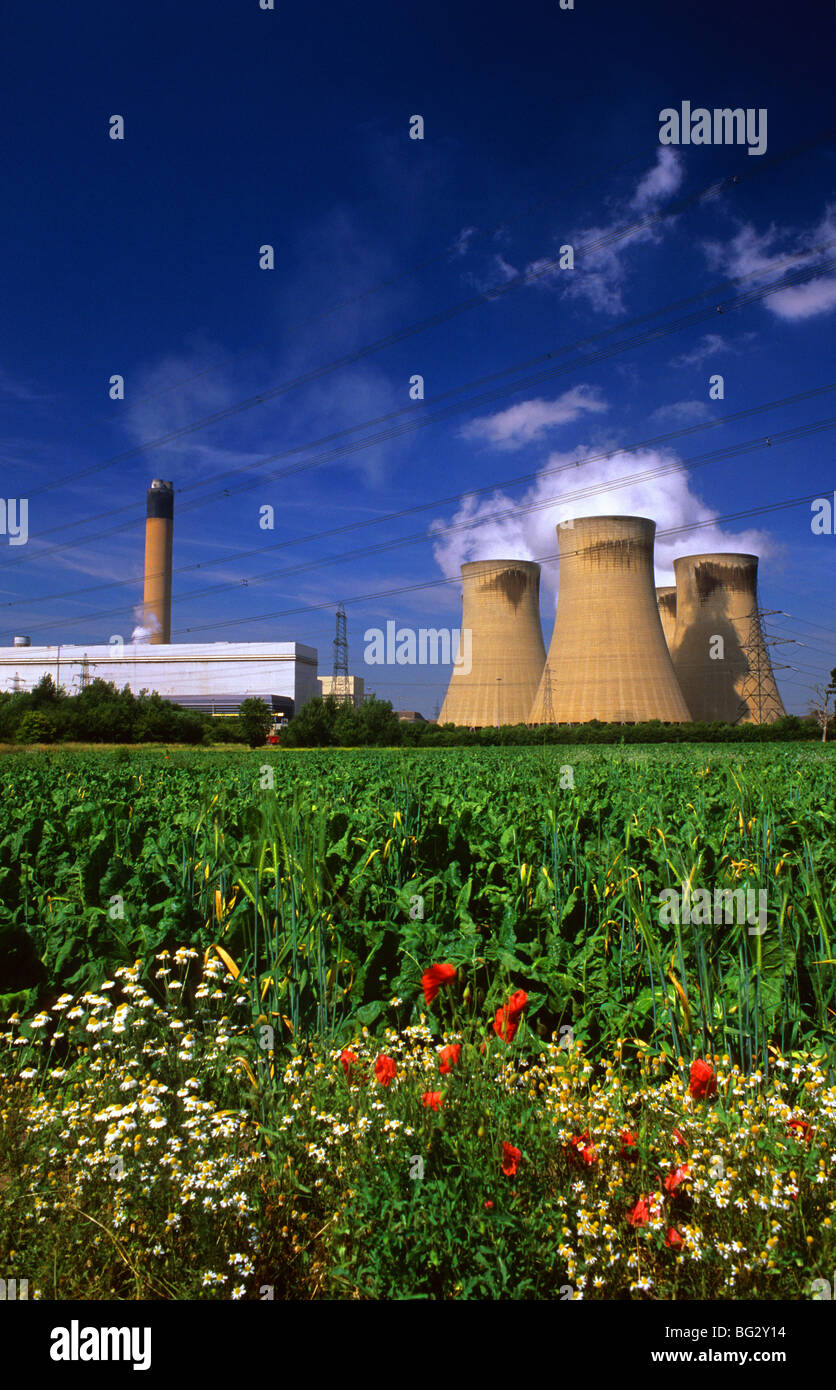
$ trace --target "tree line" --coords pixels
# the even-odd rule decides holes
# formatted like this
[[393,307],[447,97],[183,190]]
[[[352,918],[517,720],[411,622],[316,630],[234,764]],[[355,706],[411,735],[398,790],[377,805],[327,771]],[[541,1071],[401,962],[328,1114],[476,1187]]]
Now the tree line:
[[[594,720],[586,723],[470,729],[448,724],[400,721],[390,702],[372,697],[358,708],[330,697],[313,699],[303,706],[282,731],[279,745],[286,748],[378,746],[431,747],[554,745],[568,744],[733,742],[796,741],[825,737],[833,713],[816,709],[809,717],[789,716],[768,725],[709,723],[668,724],[657,721],[629,724],[609,724]],[[273,719],[267,703],[257,697],[244,700],[237,718],[219,718],[178,706],[154,692],[143,691],[138,695],[97,678],[75,696],[57,687],[48,673],[31,692],[0,692],[0,743],[50,744],[71,741],[97,743],[178,743],[200,745],[235,743],[259,748],[265,744]]]
[[221,719],[176,705],[154,692],[143,691],[135,696],[127,685],[120,691],[115,684],[96,678],[75,696],[58,687],[48,673],[31,691],[0,692],[0,742],[50,744],[70,741],[125,744],[153,742],[199,744],[231,742],[259,746],[265,742],[273,718],[265,701],[254,699],[244,701],[237,719]]

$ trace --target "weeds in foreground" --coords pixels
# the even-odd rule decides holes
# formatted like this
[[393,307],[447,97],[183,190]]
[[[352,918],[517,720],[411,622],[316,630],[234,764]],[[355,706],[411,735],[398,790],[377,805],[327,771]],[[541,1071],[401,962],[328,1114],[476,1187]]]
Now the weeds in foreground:
[[33,1297],[71,1299],[299,1298],[804,1299],[836,1266],[833,1187],[836,1087],[828,1083],[824,1056],[769,1053],[769,1072],[742,1072],[725,1054],[672,1062],[627,1039],[598,1065],[566,1037],[542,1043],[527,1033],[525,992],[506,993],[464,1019],[452,1010],[450,968],[424,972],[425,1012],[398,1024],[399,999],[389,1001],[394,1026],[360,1031],[347,1047],[276,1041],[262,1018],[254,1021],[245,980],[208,952],[194,986],[197,952],[183,948],[156,957],[155,986],[137,961],[77,1000],[66,995],[28,1021],[13,1016],[0,1044],[0,1276],[28,1280]]

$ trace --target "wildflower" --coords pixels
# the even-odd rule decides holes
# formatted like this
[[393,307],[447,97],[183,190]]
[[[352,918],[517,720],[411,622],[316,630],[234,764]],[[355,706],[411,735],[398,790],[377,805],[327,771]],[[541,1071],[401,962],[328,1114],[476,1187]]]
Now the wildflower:
[[442,1047],[439,1057],[439,1069],[442,1074],[448,1074],[452,1072],[454,1066],[459,1064],[461,1053],[461,1044],[453,1044]]
[[498,1009],[493,1025],[493,1030],[504,1042],[511,1043],[518,1029],[520,1017],[527,1004],[527,995],[525,991],[519,990],[512,995],[508,1004]]
[[442,1106],[442,1101],[441,1092],[437,1091],[424,1092],[422,1099],[424,1107],[434,1110],[439,1110]]
[[636,1228],[642,1226],[658,1214],[658,1194],[651,1194],[647,1197],[641,1197],[627,1216],[627,1223]]
[[637,1138],[630,1130],[622,1129],[619,1136],[621,1142],[621,1146],[619,1156],[623,1158],[630,1156],[635,1157],[635,1155],[630,1155],[630,1150],[635,1148],[637,1144]]
[[793,1115],[787,1123],[787,1127],[794,1136],[798,1139],[804,1139],[808,1145],[811,1143],[814,1132],[809,1123]]
[[575,1163],[579,1161],[585,1166],[590,1167],[597,1161],[597,1151],[591,1146],[588,1128],[582,1135],[575,1135],[571,1137],[569,1148],[565,1151],[570,1163]]
[[344,1049],[341,1054],[340,1058],[346,1078],[350,1081],[353,1079],[352,1068],[358,1061],[357,1055],[351,1050]]
[[488,1210],[493,1209],[494,1205],[493,1201],[487,1200],[483,1203],[484,1209]]
[[674,1128],[672,1132],[672,1136],[675,1142],[683,1147],[686,1146],[686,1142],[681,1132],[678,1128]]
[[447,962],[442,964],[433,964],[422,976],[422,984],[426,1005],[430,1005],[438,993],[441,986],[450,982],[456,975],[456,968]]
[[664,1182],[664,1187],[667,1192],[673,1194],[683,1181],[689,1176],[690,1169],[687,1163],[676,1168],[674,1172],[665,1177]]
[[502,1171],[505,1176],[512,1176],[516,1175],[521,1157],[521,1151],[506,1141],[503,1141],[503,1152]]
[[689,1094],[696,1099],[709,1099],[717,1093],[717,1080],[712,1068],[707,1062],[698,1059],[692,1062],[690,1070]]
[[388,1086],[396,1074],[397,1068],[394,1060],[384,1055],[380,1055],[376,1060],[374,1069],[377,1080],[384,1087]]

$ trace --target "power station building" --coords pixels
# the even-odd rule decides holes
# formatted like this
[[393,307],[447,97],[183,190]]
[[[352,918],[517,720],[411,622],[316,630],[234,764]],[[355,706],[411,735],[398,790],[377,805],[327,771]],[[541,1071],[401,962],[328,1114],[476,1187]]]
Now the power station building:
[[757,556],[717,554],[682,557],[674,562],[676,586],[654,587],[655,523],[647,517],[597,516],[566,520],[557,527],[560,574],[556,617],[547,659],[539,621],[539,565],[523,560],[484,560],[462,565],[462,644],[438,721],[474,728],[516,724],[585,723],[594,720],[613,723],[714,721],[768,723],[785,716],[758,616]]
[[[785,715],[759,621],[756,555],[723,553],[680,557],[674,563],[676,586],[654,587],[655,522],[639,516],[593,516],[564,521],[557,527],[560,576],[555,622],[547,658],[539,619],[540,565],[519,559],[480,560],[462,565],[462,619],[459,648],[438,722],[474,728],[526,724],[665,721],[771,722]],[[344,624],[335,646],[345,647],[343,675],[318,677],[316,649],[294,642],[171,643],[174,490],[171,482],[154,478],[146,498],[145,563],[142,619],[127,642],[112,637],[108,645],[31,646],[28,637],[15,637],[13,647],[0,648],[0,691],[31,690],[47,674],[65,691],[76,693],[97,677],[138,694],[147,690],[189,708],[217,715],[234,715],[245,698],[260,697],[278,717],[289,717],[321,692],[362,704],[364,680],[348,675]]]
[[466,563],[461,567],[463,592],[462,617],[459,651],[438,722],[470,727],[496,727],[526,722],[546,659],[539,612],[540,566],[533,562],[517,560],[487,560]]
[[662,624],[663,631],[668,649],[671,650],[676,625],[677,591],[675,586],[656,587],[657,604]]
[[294,642],[258,642],[170,643],[171,621],[174,494],[173,483],[154,478],[146,498],[145,565],[142,623],[134,629],[130,643],[114,638],[108,645],[62,644],[55,646],[31,646],[28,637],[15,637],[13,647],[0,648],[0,690],[31,690],[47,673],[67,693],[76,693],[97,677],[139,695],[144,689],[183,706],[216,715],[234,715],[247,697],[263,698],[276,716],[289,718],[305,703],[319,694],[316,649]]
[[234,714],[247,697],[262,697],[275,714],[292,715],[303,703],[317,695],[317,650],[295,643],[266,643],[158,644],[139,642],[128,644],[95,645],[27,646],[0,649],[0,689],[32,689],[47,673],[66,693],[77,694],[82,686],[95,678],[114,683],[120,689],[127,685],[135,696],[142,691],[154,692],[183,706],[218,715]]
[[664,635],[656,598],[653,561],[655,522],[643,517],[599,516],[574,519],[557,527],[560,576],[555,624],[543,678],[527,721],[533,725],[554,722],[584,723],[595,719],[604,722],[689,722],[690,712],[678,684]]
[[671,649],[673,662],[681,688],[695,720],[753,723],[769,723],[786,715],[777,687],[759,619],[757,583],[758,557],[749,554],[713,553],[681,557],[673,561],[676,581],[676,625]]

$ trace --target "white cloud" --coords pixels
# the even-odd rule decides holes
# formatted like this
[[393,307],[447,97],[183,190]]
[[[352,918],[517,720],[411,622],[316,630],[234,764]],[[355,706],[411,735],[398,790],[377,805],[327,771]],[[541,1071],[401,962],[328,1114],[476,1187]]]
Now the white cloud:
[[706,402],[698,400],[683,400],[661,406],[652,412],[650,419],[663,423],[667,422],[685,424],[705,419],[711,416],[711,412]]
[[689,352],[683,353],[671,359],[671,365],[675,367],[683,367],[700,365],[705,360],[721,352],[727,352],[731,350],[729,345],[721,335],[716,333],[706,333],[696,347]]
[[573,270],[559,268],[557,251],[531,261],[519,272],[499,254],[495,254],[486,275],[466,277],[480,292],[488,295],[520,273],[532,277],[534,286],[555,289],[567,298],[584,299],[598,312],[615,315],[623,311],[622,290],[626,272],[621,258],[628,247],[660,241],[666,227],[655,223],[622,232],[631,222],[652,215],[682,183],[683,167],[679,153],[668,147],[659,147],[654,165],[640,177],[631,196],[613,201],[611,222],[577,228],[561,235],[560,244],[573,246],[575,253],[575,266]]
[[469,244],[472,238],[476,233],[478,229],[471,226],[462,228],[450,249],[451,253],[461,256],[465,255],[469,247]]
[[[730,278],[749,276],[751,283],[764,283],[786,270],[814,266],[833,255],[836,247],[830,245],[822,252],[813,249],[828,242],[836,241],[836,204],[828,204],[819,223],[805,231],[793,233],[790,229],[779,229],[773,224],[760,234],[750,222],[741,226],[735,236],[725,243],[711,241],[704,243],[703,248],[710,265]],[[764,300],[765,307],[776,316],[786,321],[799,321],[836,309],[836,275],[828,274],[803,284],[772,294]],[[776,269],[772,262],[792,253],[800,258],[784,268]]]
[[[657,584],[673,583],[673,559],[680,554],[738,551],[769,555],[775,548],[767,534],[753,530],[731,535],[713,521],[717,515],[693,490],[687,469],[671,449],[614,450],[606,459],[597,456],[600,451],[582,447],[570,452],[552,453],[535,483],[516,500],[498,490],[487,499],[465,498],[451,522],[438,519],[429,528],[438,535],[433,549],[436,561],[447,578],[458,575],[461,564],[471,560],[509,558],[532,559],[543,563],[543,587],[556,591],[558,562],[544,558],[557,555],[556,525],[567,518],[595,515],[647,516],[656,522],[658,532],[704,522],[701,528],[657,540],[655,554]],[[450,524],[459,528],[445,536],[439,533]]]
[[49,393],[38,391],[22,380],[13,377],[4,368],[0,367],[0,395],[8,399],[27,403],[42,400],[52,400],[57,399]]
[[482,440],[499,449],[518,449],[540,437],[550,429],[572,422],[586,412],[604,412],[609,408],[597,389],[582,384],[567,391],[554,400],[534,399],[522,402],[495,414],[479,418],[465,425],[460,432],[463,438]]
[[[608,224],[582,227],[573,231],[562,240],[575,248],[575,268],[570,270],[553,269],[536,282],[558,288],[566,298],[586,300],[596,312],[614,315],[624,311],[623,290],[626,273],[623,257],[628,248],[660,241],[665,229],[662,225],[652,223],[634,228],[616,238],[614,234],[629,221],[630,212],[648,216],[655,212],[669,195],[679,189],[684,175],[680,155],[668,147],[660,147],[654,166],[640,178],[631,197],[615,205],[612,221]],[[545,261],[541,259],[529,264],[526,274],[541,269]]]
[[683,176],[681,162],[671,147],[661,147],[658,154],[656,165],[641,178],[629,206],[641,212],[647,211],[679,189]]

